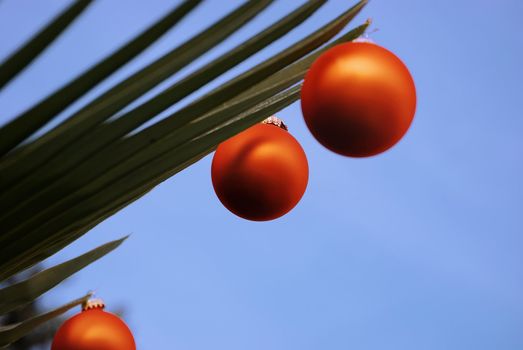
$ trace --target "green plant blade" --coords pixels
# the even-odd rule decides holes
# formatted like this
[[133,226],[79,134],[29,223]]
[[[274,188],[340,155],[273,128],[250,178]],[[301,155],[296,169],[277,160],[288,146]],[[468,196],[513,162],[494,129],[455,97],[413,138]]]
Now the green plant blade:
[[118,247],[127,237],[113,241],[100,246],[82,255],[58,265],[40,272],[26,280],[7,287],[0,290],[0,315],[11,311],[17,308],[25,305],[33,301],[46,292],[57,285],[64,280],[95,261],[101,258]]
[[[266,29],[188,76],[170,87],[160,94],[120,117],[113,123],[100,127],[93,133],[88,133],[70,145],[38,169],[38,176],[28,177],[6,191],[0,197],[0,202],[6,204],[15,199],[24,198],[28,199],[35,194],[33,188],[44,188],[50,184],[59,176],[68,172],[99,149],[125,135],[150,118],[194,91],[213,79],[278,39],[300,24],[325,3],[325,0],[316,0],[308,2]],[[15,209],[0,204],[0,217],[4,216]]]
[[[105,127],[103,135],[110,134],[113,140],[127,134],[167,108],[203,86],[218,76],[272,43],[296,27],[309,17],[324,4],[326,0],[309,1],[266,29],[242,43],[232,50],[216,59],[165,90],[157,96],[146,103],[123,115]],[[88,140],[93,141],[93,137]],[[98,142],[99,138],[94,141]]]
[[91,296],[91,294],[87,294],[86,296],[79,298],[46,313],[36,316],[25,321],[15,324],[0,327],[0,347],[7,347],[12,343],[21,338],[28,333],[32,331],[37,327],[57,317],[71,309],[87,301]]
[[[18,229],[10,233],[11,237],[18,237],[26,232],[31,232],[30,226],[36,227],[41,225],[45,220],[58,215],[80,199],[88,196],[92,191],[93,186],[72,193],[65,189],[78,188],[80,184],[79,179],[85,182],[90,181],[99,174],[103,174],[113,167],[151,143],[151,139],[158,140],[168,132],[186,124],[191,118],[195,118],[207,112],[216,106],[230,98],[243,92],[254,84],[291,63],[327,41],[340,31],[363,7],[364,1],[356,5],[308,37],[220,87],[159,123],[152,128],[146,129],[132,138],[118,144],[111,150],[99,154],[90,161],[79,166],[70,173],[64,181],[56,183],[41,194],[31,203],[25,206],[32,212],[38,212],[29,221],[19,224],[16,219],[20,214],[14,213],[7,219],[2,221],[2,226],[7,228],[18,225]],[[57,203],[50,208],[46,203]],[[38,210],[38,203],[44,204]],[[0,202],[9,203],[5,199]]]
[[51,119],[108,76],[143,51],[184,17],[188,13],[199,4],[202,0],[187,0],[171,11],[165,16],[133,39],[68,83],[34,106],[17,117],[0,129],[0,155],[3,155],[17,146]]
[[[195,145],[189,144],[180,149],[184,152],[183,159],[178,158],[174,159],[164,158],[156,160],[155,169],[156,176],[152,176],[149,172],[144,173],[142,169],[138,177],[134,175],[118,182],[110,196],[99,194],[93,197],[89,202],[75,208],[67,213],[68,217],[61,218],[73,223],[60,231],[49,231],[54,233],[39,241],[29,249],[23,249],[23,254],[3,263],[0,267],[5,276],[11,275],[30,265],[29,261],[37,257],[41,259],[55,252],[85,233],[88,229],[139,197],[165,179],[167,175],[171,176],[198,160],[210,152],[216,145],[202,147],[201,143],[209,141],[205,139]],[[256,111],[256,117],[260,120],[283,108],[299,98],[299,88],[292,91],[283,93],[272,98],[261,106],[250,111]],[[26,242],[17,242],[23,246],[28,247]]]
[[303,79],[310,65],[324,52],[330,48],[341,43],[355,39],[364,33],[369,24],[369,22],[352,30],[330,44],[281,70],[217,108],[172,132],[165,138],[143,149],[125,162],[120,164],[110,172],[103,175],[109,177],[114,170],[119,169],[118,173],[112,175],[114,180],[134,171],[139,166],[143,166],[153,159],[163,156],[165,152],[173,150],[194,138],[200,137],[217,126],[227,122],[233,116],[240,114],[266,100],[293,85]]
[[164,157],[165,153],[176,149],[193,138],[200,137],[217,126],[227,122],[231,117],[242,113],[296,83],[302,79],[310,66],[323,52],[340,43],[352,40],[362,35],[368,26],[368,22],[352,30],[330,44],[283,69],[217,108],[169,134],[169,136],[154,143],[136,153],[132,157],[121,163],[102,176],[108,184],[134,172],[141,167],[145,167],[156,158]]
[[[330,47],[344,41],[351,40],[361,35],[364,31],[368,24],[368,23],[351,31],[343,36],[332,44],[296,63],[276,74],[276,77],[264,84],[273,87],[272,84],[277,84],[284,80],[284,75],[290,75],[292,79],[301,78],[305,72],[307,68],[319,54]],[[87,197],[89,193],[93,192],[92,187],[74,199],[79,202]],[[255,91],[259,90],[264,91],[263,83],[261,86],[257,86],[252,89]],[[151,155],[157,154],[158,149],[154,149],[148,154],[149,158]],[[112,188],[113,184],[109,181],[108,183],[106,178],[102,179],[106,182],[105,186],[109,186]],[[133,172],[132,168],[125,168],[124,173]],[[109,180],[115,181],[115,177],[109,177]],[[212,120],[210,126],[214,128],[214,123]],[[78,202],[69,202],[70,206]],[[18,238],[16,243],[21,243]],[[89,202],[84,205],[90,206]],[[231,115],[227,113],[221,115]],[[94,188],[100,190],[95,185]],[[38,241],[34,241],[35,245]],[[135,166],[132,162],[131,165]],[[191,132],[187,133],[191,135]],[[173,145],[168,145],[169,147]],[[230,110],[231,113],[233,110]],[[116,179],[118,179],[117,175]]]
[[0,64],[0,90],[13,78],[26,67],[46,48],[68,27],[71,22],[79,16],[93,0],[77,0],[57,17],[46,26],[36,35],[32,38],[24,45],[13,54]]
[[[77,228],[73,231],[49,243],[49,242],[35,250],[34,254],[24,256],[24,259],[16,259],[8,264],[4,264],[0,271],[0,281],[10,277],[45,259],[62,249],[73,241],[80,237],[101,222],[149,192],[153,188],[147,188],[129,199],[125,202],[121,203],[111,209],[104,212],[104,215],[99,217],[83,227]],[[194,162],[200,160],[195,158]]]
[[227,38],[267,7],[273,0],[252,0],[247,2],[203,31],[115,86],[87,105],[64,122],[30,144],[0,161],[0,191],[8,188],[32,172],[47,161],[51,157],[75,140],[82,134],[98,125],[161,82]]
[[209,111],[213,108],[248,89],[259,82],[314,50],[331,39],[343,29],[363,8],[366,4],[367,0],[362,0],[336,18],[302,40],[283,51],[215,89],[186,107],[129,138],[125,144],[126,148],[131,147],[136,149],[162,137],[189,122],[193,119]]

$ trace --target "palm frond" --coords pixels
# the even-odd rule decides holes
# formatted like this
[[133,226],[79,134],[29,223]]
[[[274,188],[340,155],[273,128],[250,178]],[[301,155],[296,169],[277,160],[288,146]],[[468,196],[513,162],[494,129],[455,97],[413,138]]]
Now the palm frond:
[[6,326],[0,326],[0,347],[7,347],[14,342],[44,323],[62,314],[75,307],[84,303],[92,294],[88,294],[80,298],[74,300],[62,306],[45,313],[41,314],[19,323]]
[[[208,82],[279,38],[302,22],[323,4],[325,0],[316,0],[307,3],[262,32],[201,68],[180,81],[172,85],[162,93],[130,111],[111,124],[99,127],[96,131],[91,133],[89,128],[84,130],[83,136],[62,150],[38,169],[40,176],[32,176],[20,181],[0,195],[0,203],[11,203],[16,198],[31,198],[31,189],[36,188],[43,189],[50,184],[59,176],[64,174],[79,164],[101,148],[123,136],[155,115],[162,111]],[[15,208],[0,205],[0,217],[4,217]]]
[[[327,0],[310,0],[254,36],[171,85],[155,96],[120,115],[118,113],[163,81],[187,66],[241,28],[271,4],[273,0],[250,0],[207,28],[98,96],[56,127],[31,141],[31,136],[75,101],[145,49],[195,8],[202,0],[186,0],[129,42],[41,101],[0,129],[0,282],[44,260],[80,237],[97,224],[147,193],[161,182],[209,154],[220,143],[298,100],[300,96],[300,83],[309,67],[318,56],[334,45],[355,39],[364,33],[369,22],[355,28],[329,43],[361,11],[367,1],[363,0],[308,36],[230,80],[150,126],[143,126],[164,111],[285,35],[315,13]],[[0,290],[0,315],[32,301],[68,277],[121,245],[121,239],[99,247],[76,258],[50,268],[25,281]],[[19,68],[0,67],[11,73],[0,76],[0,87],[13,77],[53,40],[90,2],[79,0],[6,62],[23,53]],[[86,296],[57,309],[15,325],[0,327],[0,347],[9,344],[36,326],[84,301]]]
[[202,1],[200,0],[189,0],[174,9],[161,19],[123,46],[56,91],[14,119],[0,130],[0,155],[7,153],[22,142],[55,116],[66,108],[92,88],[119,68],[142,52],[167,31],[177,23],[197,5]]
[[0,90],[12,79],[26,67],[43,51],[81,14],[93,0],[77,0],[57,17],[46,26],[37,34],[4,61],[0,65]]
[[127,237],[125,237],[102,245],[80,256],[50,268],[43,270],[27,279],[4,288],[0,290],[0,315],[6,313],[30,303],[55,286],[80,270],[109,253],[121,245]]
[[[134,154],[147,148],[151,143],[151,139],[156,141],[179,128],[191,120],[199,117],[220,104],[241,93],[253,85],[288,65],[327,41],[342,29],[355,15],[359,11],[359,7],[354,7],[304,39],[248,71],[238,76],[167,118],[133,136],[117,141],[113,147],[97,154],[76,167],[72,171],[67,173],[67,178],[53,184],[36,195],[34,200],[21,204],[21,210],[11,209],[11,215],[0,221],[2,227],[6,227],[9,231],[4,237],[16,237],[13,243],[8,242],[4,243],[5,249],[0,250],[1,258],[8,258],[17,251],[14,245],[23,245],[26,238],[34,240],[29,233],[34,232],[34,236],[47,237],[60,229],[59,218],[66,215],[68,210],[73,210],[72,206],[81,202],[99,187],[103,186],[109,170]],[[22,213],[29,212],[36,213],[29,219],[20,224],[17,219]],[[47,231],[46,220],[53,220],[57,224]],[[39,188],[33,185],[25,185],[26,188]],[[80,188],[78,192],[71,191],[72,188]],[[56,203],[49,207],[48,203]],[[6,260],[0,259],[0,263]],[[101,179],[96,178],[101,175]]]
[[268,6],[274,0],[252,0],[238,8],[200,33],[164,55],[152,63],[132,75],[104,93],[70,117],[63,123],[20,150],[0,161],[0,190],[10,187],[19,180],[31,173],[59,151],[75,140],[86,130],[90,130],[109,118],[136,99],[167,78],[180,70],[197,58],[227,38]]

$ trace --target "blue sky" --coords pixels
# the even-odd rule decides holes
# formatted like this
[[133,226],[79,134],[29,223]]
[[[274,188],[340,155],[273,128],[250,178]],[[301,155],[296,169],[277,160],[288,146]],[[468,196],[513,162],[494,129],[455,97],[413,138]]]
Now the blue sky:
[[[521,105],[523,88],[523,3],[517,0],[471,1],[373,0],[354,23],[360,24],[369,16],[374,20],[372,38],[401,57],[412,72],[418,91],[418,110],[408,135],[390,152],[368,159],[342,158],[322,148],[307,131],[297,103],[279,113],[304,148],[309,159],[310,175],[308,190],[299,205],[288,215],[274,222],[258,223],[241,220],[222,208],[210,184],[210,156],[157,187],[153,192],[125,209],[46,262],[55,264],[129,232],[133,236],[118,250],[46,295],[44,302],[50,308],[94,288],[114,308],[125,306],[125,317],[134,332],[139,349],[310,350],[314,349],[515,350],[523,349],[523,212],[523,118]],[[0,95],[2,122],[58,87],[135,34],[172,7],[172,0],[110,0],[97,2],[58,41]],[[0,5],[0,60],[66,5],[69,1],[1,0]],[[144,53],[89,95],[85,101],[184,40],[241,2],[209,0]],[[298,40],[351,5],[352,1],[331,1],[298,29],[210,85],[209,89]],[[302,1],[279,0],[246,27],[169,81],[186,74],[287,13]]]

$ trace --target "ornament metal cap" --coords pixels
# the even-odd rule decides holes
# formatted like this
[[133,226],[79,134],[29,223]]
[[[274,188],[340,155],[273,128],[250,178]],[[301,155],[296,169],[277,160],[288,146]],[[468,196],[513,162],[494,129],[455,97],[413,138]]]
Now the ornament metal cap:
[[82,311],[84,311],[96,309],[103,309],[105,308],[105,304],[103,300],[99,298],[92,298],[90,299],[89,299],[82,304]]
[[275,116],[272,116],[261,122],[264,124],[273,125],[279,127],[284,130],[288,132],[288,128],[286,124],[279,118]]

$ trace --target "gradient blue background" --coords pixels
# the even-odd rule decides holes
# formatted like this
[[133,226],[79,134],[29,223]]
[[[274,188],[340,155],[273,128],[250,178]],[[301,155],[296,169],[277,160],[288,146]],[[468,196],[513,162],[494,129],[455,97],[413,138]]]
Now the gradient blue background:
[[[134,331],[139,349],[185,349],[270,350],[309,349],[516,350],[523,349],[523,184],[523,85],[523,2],[516,0],[465,1],[373,0],[353,24],[372,16],[377,31],[371,38],[398,54],[410,68],[417,85],[419,103],[415,120],[407,136],[391,151],[370,159],[349,159],[332,154],[320,146],[307,131],[297,103],[279,113],[309,155],[310,182],[303,200],[290,214],[274,222],[258,223],[243,221],[225,210],[215,196],[210,183],[210,156],[157,187],[152,193],[118,213],[48,261],[47,265],[58,263],[114,238],[131,233],[131,237],[119,250],[88,268],[43,298],[50,308],[94,288],[112,308],[126,307],[125,319]],[[0,94],[0,115],[3,122],[52,91],[151,23],[173,6],[170,0],[97,1],[41,58]],[[4,0],[0,2],[0,60],[70,2],[59,0]],[[236,6],[240,1],[206,1],[176,28],[87,97],[84,102],[190,36]],[[330,1],[317,14],[292,33],[215,82],[211,87],[298,40],[351,5],[354,1]],[[276,20],[302,2],[281,0],[191,67],[196,68]]]

